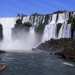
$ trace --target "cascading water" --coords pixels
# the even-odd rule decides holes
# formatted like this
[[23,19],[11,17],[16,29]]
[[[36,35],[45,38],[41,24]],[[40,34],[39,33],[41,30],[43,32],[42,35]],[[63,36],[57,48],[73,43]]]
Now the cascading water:
[[[68,17],[65,15],[69,15],[68,14],[62,13],[63,14],[59,14],[58,17],[57,21],[56,23],[57,14],[54,14],[52,17],[52,21],[48,23],[49,24],[45,26],[45,28],[42,41],[43,42],[47,41],[51,39],[55,39],[66,38],[71,38],[71,24],[67,24]],[[57,30],[56,32],[57,26],[57,25],[61,24],[58,34],[58,37],[56,34]],[[59,26],[58,25],[58,27],[59,27]]]
[[57,23],[61,23],[62,25],[60,29],[58,35],[59,33],[58,38],[58,39],[63,38],[71,38],[71,24],[67,24],[68,18],[69,18],[68,15],[70,14],[66,13],[61,13],[63,14],[59,14],[58,20]]
[[58,17],[57,24],[60,23],[64,23],[66,18],[65,16],[67,16],[63,13],[61,14],[59,14]]
[[3,50],[9,50],[10,48],[10,47],[12,40],[12,36],[11,38],[12,34],[12,30],[10,30],[14,27],[15,21],[15,17],[13,18],[0,18],[0,23],[2,24],[3,30],[3,39],[0,43],[0,49]]
[[56,28],[56,18],[57,14],[54,14],[52,17],[52,21],[48,23],[49,24],[45,26],[45,28],[42,41],[43,42],[50,40],[51,38],[55,38],[55,36],[56,30],[55,32]]
[[63,38],[71,38],[71,24],[62,24],[62,26],[59,32],[59,34],[58,39]]
[[10,41],[12,37],[11,38],[12,34],[11,31],[12,33],[11,28],[11,26],[7,25],[3,25],[3,31],[4,41]]
[[[30,27],[29,31],[26,30],[24,29],[24,31],[23,30],[22,31],[19,31],[19,36],[20,38],[17,37],[16,39],[13,39],[13,37],[12,37],[12,28],[14,28],[14,25],[15,23],[14,23],[15,21],[13,23],[11,22],[11,24],[9,24],[9,22],[10,20],[9,20],[8,23],[5,22],[5,23],[3,22],[4,20],[2,21],[2,25],[3,25],[3,41],[0,42],[0,48],[1,50],[5,50],[5,51],[17,51],[17,52],[26,51],[26,52],[31,52],[32,51],[31,49],[33,48],[34,46],[36,46],[37,44],[39,44],[40,41],[41,39],[41,36],[35,33],[35,31],[34,31],[34,27],[32,26],[32,27]],[[37,37],[39,36],[40,38]],[[5,19],[6,20],[6,18]],[[10,19],[10,18],[9,19]],[[16,35],[16,34],[15,34]]]
[[35,27],[32,26],[32,28],[31,26],[29,32],[33,34],[35,33]]

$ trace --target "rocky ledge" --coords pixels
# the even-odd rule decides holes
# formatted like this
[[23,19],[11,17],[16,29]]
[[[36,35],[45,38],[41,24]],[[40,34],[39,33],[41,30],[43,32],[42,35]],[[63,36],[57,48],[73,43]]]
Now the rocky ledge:
[[43,43],[37,47],[38,49],[47,51],[51,53],[51,52],[56,55],[58,55],[64,58],[64,59],[68,59],[73,60],[75,61],[75,40],[73,39],[58,39],[56,40],[52,39],[48,41],[47,41],[44,43]]
[[0,54],[5,53],[5,51],[0,50]]

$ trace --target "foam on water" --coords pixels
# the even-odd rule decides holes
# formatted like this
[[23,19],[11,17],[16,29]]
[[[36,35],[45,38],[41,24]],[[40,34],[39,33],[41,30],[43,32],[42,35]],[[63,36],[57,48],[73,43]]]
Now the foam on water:
[[74,64],[68,62],[64,62],[61,64],[67,65],[73,67],[75,66]]

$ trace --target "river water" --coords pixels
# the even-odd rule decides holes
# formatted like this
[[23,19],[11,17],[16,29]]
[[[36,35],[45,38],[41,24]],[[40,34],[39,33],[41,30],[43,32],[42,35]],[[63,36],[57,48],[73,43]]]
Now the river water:
[[68,65],[63,63],[65,62],[59,59],[55,56],[53,55],[49,55],[49,53],[41,51],[34,51],[30,52],[22,52],[24,53],[20,52],[22,53],[10,52],[4,54],[0,54],[0,63],[3,63],[8,65],[7,69],[5,71],[1,72],[0,71],[0,75],[75,75],[75,66],[73,65]]

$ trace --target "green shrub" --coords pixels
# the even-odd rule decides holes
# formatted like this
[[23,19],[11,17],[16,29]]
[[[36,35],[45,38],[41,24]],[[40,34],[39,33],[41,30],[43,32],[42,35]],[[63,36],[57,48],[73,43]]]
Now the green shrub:
[[25,22],[23,25],[26,27],[31,27],[33,25],[29,22]]
[[35,31],[38,32],[43,32],[45,27],[45,25],[43,24],[39,24],[38,27],[35,27]]

